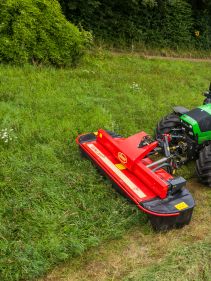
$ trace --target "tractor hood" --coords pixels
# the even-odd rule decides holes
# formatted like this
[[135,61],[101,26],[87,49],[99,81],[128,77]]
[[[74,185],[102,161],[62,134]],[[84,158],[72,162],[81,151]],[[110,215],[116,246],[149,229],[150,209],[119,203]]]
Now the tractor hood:
[[201,143],[206,140],[210,139],[211,125],[211,104],[208,104],[201,106],[190,111],[185,114],[183,114],[180,118],[187,128],[188,127],[193,132],[196,137],[197,135],[199,139],[199,143]]

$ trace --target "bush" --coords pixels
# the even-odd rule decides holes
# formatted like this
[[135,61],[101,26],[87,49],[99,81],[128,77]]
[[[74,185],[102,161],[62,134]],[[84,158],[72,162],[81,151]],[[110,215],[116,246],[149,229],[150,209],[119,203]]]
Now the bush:
[[[195,33],[195,45],[196,49],[201,49],[210,50],[211,48],[211,18],[208,12],[209,11],[197,11],[195,16],[194,27],[195,32],[199,31],[198,32],[198,37]],[[202,16],[203,14],[203,18]]]
[[79,29],[71,23],[67,21],[62,13],[59,3],[55,0],[2,0],[0,4],[0,62],[6,62],[20,64],[29,62],[47,64],[52,64],[56,66],[75,65],[83,54],[85,45],[91,40],[90,34],[84,31],[79,31]]

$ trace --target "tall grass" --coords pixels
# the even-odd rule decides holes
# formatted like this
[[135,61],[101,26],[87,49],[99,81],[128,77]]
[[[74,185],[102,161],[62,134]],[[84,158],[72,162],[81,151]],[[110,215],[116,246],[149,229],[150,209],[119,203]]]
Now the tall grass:
[[27,65],[21,68],[8,66],[0,66],[0,130],[7,129],[12,139],[5,143],[5,139],[0,140],[0,264],[0,281],[29,280],[44,273],[56,264],[81,254],[90,247],[99,245],[103,241],[119,237],[132,225],[141,225],[145,231],[151,232],[150,226],[146,224],[146,217],[113,191],[109,183],[102,179],[89,162],[81,160],[75,141],[76,136],[80,133],[94,131],[100,127],[110,129],[126,136],[142,130],[152,133],[159,118],[170,111],[173,105],[181,104],[188,107],[193,107],[202,103],[201,91],[207,88],[211,77],[210,63],[201,63],[149,60],[131,56],[117,56],[103,55],[99,57],[88,57],[80,68],[72,70],[45,68],[38,68]]

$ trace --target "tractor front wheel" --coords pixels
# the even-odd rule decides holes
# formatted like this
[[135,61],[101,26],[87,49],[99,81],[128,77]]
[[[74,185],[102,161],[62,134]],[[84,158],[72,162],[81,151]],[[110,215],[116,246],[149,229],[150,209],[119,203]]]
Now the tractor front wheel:
[[164,117],[163,117],[157,125],[155,135],[156,133],[156,138],[157,138],[161,135],[166,133],[170,133],[172,129],[177,128],[179,128],[181,125],[180,118],[174,113],[172,113],[168,115]]
[[196,161],[196,171],[199,178],[202,183],[210,187],[211,187],[211,144],[209,144],[202,149],[199,154],[199,158]]

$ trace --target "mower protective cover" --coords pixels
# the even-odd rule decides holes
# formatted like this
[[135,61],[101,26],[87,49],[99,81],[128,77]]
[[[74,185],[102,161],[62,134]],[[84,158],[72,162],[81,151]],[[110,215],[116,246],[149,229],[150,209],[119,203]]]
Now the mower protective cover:
[[159,230],[166,230],[173,227],[181,227],[189,223],[191,219],[193,210],[195,203],[189,191],[185,188],[186,182],[184,178],[180,177],[175,178],[163,168],[152,160],[149,155],[159,146],[156,140],[149,144],[140,147],[140,143],[147,135],[144,131],[126,138],[119,136],[114,133],[100,129],[95,133],[91,133],[80,135],[76,140],[83,155],[89,158],[104,174],[110,178],[114,187],[122,194],[133,201],[137,206],[141,210],[148,214],[151,223],[154,229]]

